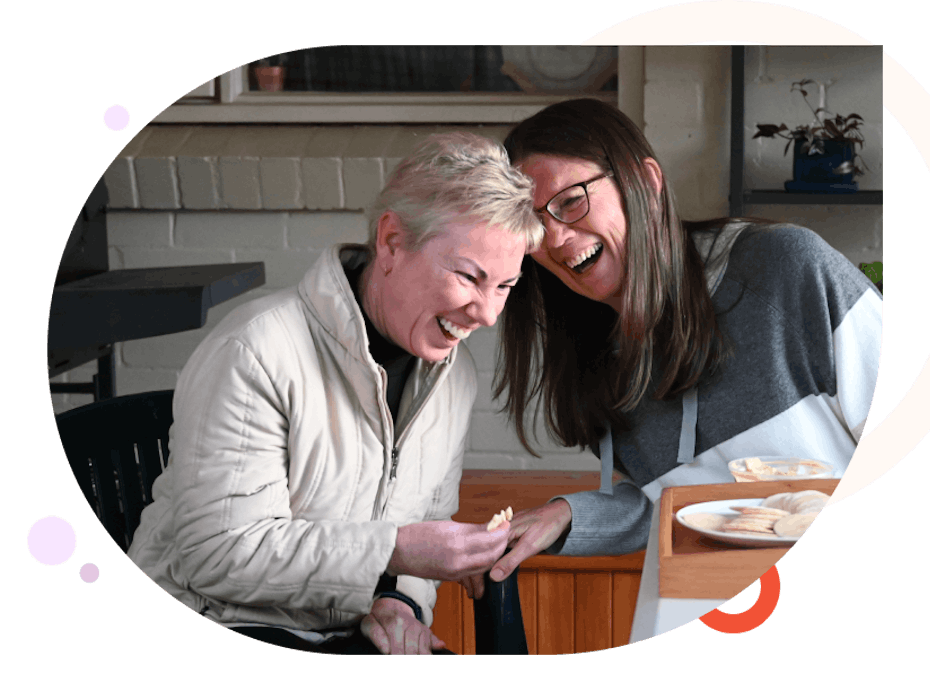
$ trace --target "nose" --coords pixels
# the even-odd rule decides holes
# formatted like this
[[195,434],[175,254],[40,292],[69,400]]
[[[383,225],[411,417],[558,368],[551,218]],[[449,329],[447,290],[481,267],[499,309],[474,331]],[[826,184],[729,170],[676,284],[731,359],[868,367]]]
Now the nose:
[[570,225],[564,223],[555,218],[546,211],[544,221],[544,226],[545,234],[543,242],[543,246],[547,248],[558,248],[564,243],[571,230]]
[[466,309],[468,315],[483,326],[493,326],[500,312],[502,305],[490,297],[477,291]]

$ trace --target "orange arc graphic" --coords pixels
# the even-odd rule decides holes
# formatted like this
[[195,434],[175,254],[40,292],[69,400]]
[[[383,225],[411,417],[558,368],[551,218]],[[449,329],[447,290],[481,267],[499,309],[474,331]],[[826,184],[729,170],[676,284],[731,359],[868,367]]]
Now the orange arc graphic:
[[734,634],[746,632],[756,628],[766,621],[775,609],[780,595],[780,579],[775,564],[767,572],[760,577],[760,591],[758,599],[752,607],[742,613],[730,614],[716,609],[702,616],[700,620],[709,627],[719,632]]

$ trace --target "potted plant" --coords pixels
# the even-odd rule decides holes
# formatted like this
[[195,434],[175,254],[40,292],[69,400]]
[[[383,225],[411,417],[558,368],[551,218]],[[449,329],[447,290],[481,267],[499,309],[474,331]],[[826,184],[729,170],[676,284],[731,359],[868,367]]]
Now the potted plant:
[[280,91],[284,89],[285,68],[284,64],[288,54],[280,54],[261,59],[256,62],[252,68],[256,83],[260,91]]
[[873,282],[880,292],[883,292],[883,264],[880,260],[875,262],[867,263],[859,263],[859,269]]
[[864,145],[864,139],[860,130],[863,122],[862,117],[854,113],[844,116],[835,113],[832,118],[820,118],[832,113],[821,107],[815,109],[807,99],[808,93],[805,87],[816,82],[810,78],[792,83],[791,92],[798,91],[816,118],[813,123],[789,129],[785,124],[756,124],[758,130],[752,139],[781,137],[787,140],[785,155],[794,143],[793,180],[785,182],[785,190],[791,192],[856,192],[858,188],[855,178],[863,173],[863,168],[868,169],[858,152]]

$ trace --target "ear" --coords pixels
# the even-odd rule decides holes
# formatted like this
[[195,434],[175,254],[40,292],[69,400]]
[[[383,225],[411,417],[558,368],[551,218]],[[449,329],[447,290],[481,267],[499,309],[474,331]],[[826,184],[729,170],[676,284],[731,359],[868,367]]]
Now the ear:
[[376,243],[376,262],[386,274],[392,270],[396,261],[398,252],[402,247],[404,240],[404,231],[400,219],[396,213],[388,210],[378,219]]
[[643,160],[647,177],[651,184],[657,197],[661,194],[663,182],[663,173],[657,161],[650,157],[648,157]]

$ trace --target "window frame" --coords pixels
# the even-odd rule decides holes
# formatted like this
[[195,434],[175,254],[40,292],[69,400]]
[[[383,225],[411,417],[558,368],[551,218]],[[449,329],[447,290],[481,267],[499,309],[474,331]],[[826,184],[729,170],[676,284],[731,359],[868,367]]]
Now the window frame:
[[[522,93],[478,92],[464,94],[446,93],[362,93],[350,94],[268,93],[250,92],[248,88],[248,65],[242,65],[215,78],[212,98],[200,96],[194,91],[169,107],[152,120],[153,124],[364,123],[460,123],[469,124],[512,123],[519,122],[549,105],[574,97],[595,97],[616,105],[619,93],[610,91],[594,93],[568,92],[529,94]],[[199,95],[210,92],[201,85]]]

